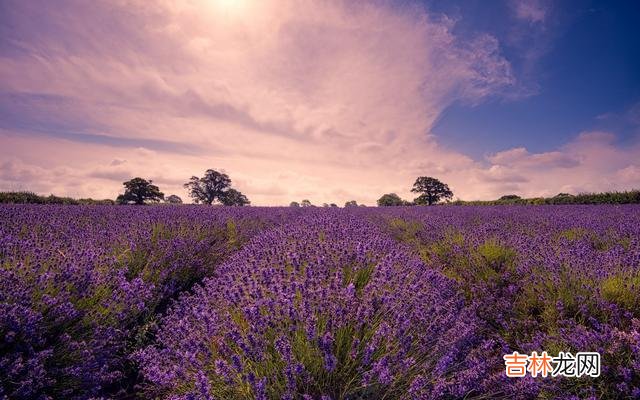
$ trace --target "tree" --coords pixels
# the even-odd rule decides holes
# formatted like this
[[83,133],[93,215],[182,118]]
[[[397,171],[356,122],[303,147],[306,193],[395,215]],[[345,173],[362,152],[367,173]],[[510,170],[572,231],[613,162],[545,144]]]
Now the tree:
[[377,201],[378,206],[400,206],[404,205],[404,201],[395,193],[388,193],[390,194],[385,194],[379,199]]
[[435,178],[429,177],[418,177],[415,182],[411,191],[415,193],[422,193],[413,201],[417,204],[424,204],[431,205],[436,203],[443,199],[450,199],[453,197],[453,193],[447,185]]
[[337,204],[333,203],[330,203],[329,207],[330,206],[332,208],[336,208],[338,207]]
[[174,194],[170,195],[165,198],[165,202],[169,204],[181,204],[183,203],[182,199],[178,196]]
[[158,186],[152,184],[152,180],[148,181],[139,177],[137,177],[123,183],[125,189],[125,193],[118,196],[117,201],[120,204],[132,204],[141,205],[147,202],[157,203],[164,198],[164,194],[159,190]]
[[303,207],[311,207],[313,206],[311,202],[307,199],[303,199],[305,200],[302,200],[301,205]]
[[294,201],[292,201],[289,206],[292,207],[300,207],[300,204],[298,202]]
[[517,200],[521,199],[521,197],[517,195],[513,194],[509,194],[511,195],[504,195],[499,198],[499,200]]
[[358,205],[356,201],[355,200],[351,200],[346,202],[345,203],[345,207],[357,207]]
[[250,204],[250,202],[246,196],[237,190],[232,188],[225,191],[220,199],[223,205],[228,206],[244,206]]
[[195,176],[191,177],[189,182],[184,184],[184,187],[189,190],[189,194],[195,203],[202,203],[211,205],[215,200],[222,201],[225,191],[231,186],[231,180],[227,174],[216,171],[212,169],[208,169],[205,173],[204,177],[199,178]]

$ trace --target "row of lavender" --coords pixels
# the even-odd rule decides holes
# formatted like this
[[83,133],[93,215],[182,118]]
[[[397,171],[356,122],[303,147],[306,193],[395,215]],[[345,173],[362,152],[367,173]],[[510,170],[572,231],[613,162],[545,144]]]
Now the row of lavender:
[[151,340],[157,318],[177,294],[214,272],[217,265],[238,249],[251,236],[288,218],[293,211],[225,208],[216,210],[194,207],[115,207],[36,206],[18,205],[0,207],[0,398],[79,398],[130,391],[130,384],[136,381],[136,367],[128,356]]
[[481,325],[456,291],[455,283],[432,270],[363,218],[338,211],[312,211],[296,223],[259,235],[220,268],[219,274],[207,280],[194,294],[182,298],[165,319],[157,344],[136,354],[150,385],[146,389],[146,396],[179,399],[301,399],[430,398],[461,398],[470,392],[487,393],[493,391],[500,376],[487,368],[484,358],[490,353],[500,354],[493,341],[484,339]]
[[411,208],[391,210],[376,213],[375,218],[391,235],[414,251],[426,264],[456,281],[468,304],[488,329],[484,334],[510,350],[528,354],[545,350],[554,355],[560,352],[596,351],[602,355],[601,377],[521,379],[518,384],[529,393],[527,397],[548,398],[569,398],[572,394],[582,398],[613,398],[640,399],[640,206],[586,206],[434,208],[427,211]]
[[[593,207],[414,208],[333,210],[166,208],[97,208],[11,207],[0,209],[2,242],[0,249],[0,369],[4,393],[16,398],[118,396],[118,386],[139,367],[145,380],[134,389],[145,397],[182,399],[338,399],[381,398],[566,397],[638,398],[640,383],[640,207]],[[600,351],[603,355],[603,375],[598,379],[506,379],[501,355],[513,351]],[[204,281],[165,310],[171,299],[205,277]]]

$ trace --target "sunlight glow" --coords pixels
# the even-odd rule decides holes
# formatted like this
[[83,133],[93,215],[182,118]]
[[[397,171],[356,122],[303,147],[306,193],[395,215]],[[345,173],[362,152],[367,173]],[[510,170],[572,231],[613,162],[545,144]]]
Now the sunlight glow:
[[217,8],[218,8],[222,11],[229,13],[240,13],[246,11],[249,5],[250,0],[213,0],[213,2]]

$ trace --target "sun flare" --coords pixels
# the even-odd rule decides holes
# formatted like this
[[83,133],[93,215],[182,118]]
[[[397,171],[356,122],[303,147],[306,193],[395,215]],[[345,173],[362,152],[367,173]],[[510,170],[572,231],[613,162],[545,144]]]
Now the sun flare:
[[229,13],[240,13],[245,12],[248,8],[250,0],[213,0],[214,6],[221,11]]

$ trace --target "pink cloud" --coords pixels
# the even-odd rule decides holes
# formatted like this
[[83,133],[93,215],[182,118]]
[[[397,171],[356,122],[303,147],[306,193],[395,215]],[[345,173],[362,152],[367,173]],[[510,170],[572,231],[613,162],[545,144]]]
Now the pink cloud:
[[[498,42],[489,35],[481,35],[470,42],[460,40],[452,33],[453,21],[434,18],[421,8],[402,10],[377,3],[348,4],[343,2],[244,1],[237,7],[223,7],[218,3],[204,0],[185,3],[164,2],[80,4],[73,8],[49,5],[39,9],[25,5],[14,10],[16,22],[27,27],[32,19],[46,19],[46,32],[32,25],[31,39],[20,44],[25,50],[22,56],[0,58],[0,87],[4,92],[58,97],[66,101],[31,104],[29,118],[38,124],[43,115],[55,116],[57,124],[83,124],[83,132],[149,143],[144,157],[127,148],[116,148],[111,144],[73,144],[57,151],[65,155],[33,157],[18,149],[26,141],[24,132],[11,132],[13,148],[6,149],[32,165],[54,165],[89,171],[84,177],[90,184],[67,189],[63,179],[58,185],[62,194],[72,191],[84,195],[104,195],[117,189],[117,181],[128,173],[153,177],[168,174],[160,169],[169,168],[168,190],[184,195],[177,182],[210,167],[227,169],[238,182],[253,182],[245,188],[256,204],[286,203],[288,194],[272,186],[283,172],[295,171],[294,175],[278,185],[303,194],[317,202],[346,200],[330,198],[344,185],[361,194],[359,200],[372,202],[386,186],[411,179],[413,162],[427,158],[442,171],[462,156],[439,148],[428,133],[441,112],[455,100],[476,102],[514,83],[509,64],[500,54]],[[173,141],[202,151],[198,154],[172,154],[161,151]],[[59,143],[74,139],[68,137],[39,139],[41,143]],[[125,166],[108,165],[115,158],[128,160]],[[89,148],[94,157],[84,157]],[[107,188],[105,179],[114,181]]]
[[560,151],[556,151],[533,154],[529,153],[525,148],[520,147],[499,152],[486,158],[493,164],[509,166],[515,166],[533,168],[569,168],[578,166],[581,161],[569,154],[564,153]]
[[548,13],[548,5],[544,2],[540,0],[513,0],[511,4],[516,17],[530,23],[542,23],[546,20]]

